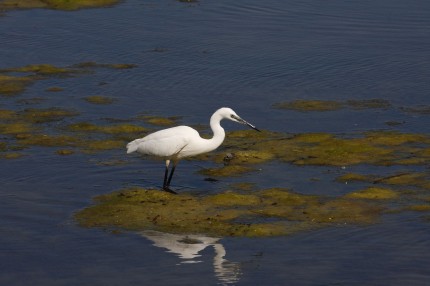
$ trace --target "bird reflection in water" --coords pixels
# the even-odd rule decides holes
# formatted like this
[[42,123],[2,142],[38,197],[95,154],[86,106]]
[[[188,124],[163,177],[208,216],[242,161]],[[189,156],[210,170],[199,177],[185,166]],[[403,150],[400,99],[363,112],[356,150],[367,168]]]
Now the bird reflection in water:
[[182,259],[181,264],[190,263],[201,263],[202,254],[198,254],[211,245],[216,253],[213,259],[213,265],[215,274],[221,283],[229,284],[238,282],[241,274],[239,262],[231,262],[225,259],[226,251],[223,245],[219,242],[220,238],[209,237],[201,235],[185,235],[165,233],[156,231],[145,231],[140,233],[146,238],[152,241],[154,246],[166,249],[171,253],[178,255]]

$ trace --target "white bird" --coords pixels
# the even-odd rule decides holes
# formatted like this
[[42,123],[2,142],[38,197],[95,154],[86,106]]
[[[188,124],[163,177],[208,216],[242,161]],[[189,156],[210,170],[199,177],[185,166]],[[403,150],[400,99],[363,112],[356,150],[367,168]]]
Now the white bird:
[[[210,126],[213,132],[213,137],[210,139],[201,138],[198,132],[194,129],[188,126],[180,126],[164,129],[150,134],[142,138],[131,141],[127,145],[127,154],[137,151],[139,153],[163,158],[166,162],[165,175],[164,174],[163,190],[174,193],[169,187],[174,172],[177,164],[182,158],[201,154],[212,151],[221,145],[225,137],[225,132],[220,123],[221,119],[226,119],[246,125],[257,131],[260,131],[253,125],[239,117],[231,108],[224,107],[217,110],[210,118]],[[173,166],[169,174],[169,165],[172,160]]]

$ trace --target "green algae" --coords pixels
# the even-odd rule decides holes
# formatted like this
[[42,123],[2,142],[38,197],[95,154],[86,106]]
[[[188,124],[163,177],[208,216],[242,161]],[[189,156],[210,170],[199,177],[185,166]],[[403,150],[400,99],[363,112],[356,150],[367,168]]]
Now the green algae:
[[120,140],[109,139],[107,140],[94,140],[87,142],[81,146],[84,150],[90,151],[103,151],[122,148],[124,147],[124,141]]
[[[90,63],[85,63],[74,65],[67,67],[60,67],[49,64],[32,64],[24,66],[0,69],[0,95],[13,96],[22,93],[31,84],[38,80],[41,80],[49,78],[60,78],[69,77],[81,74],[92,73],[94,68],[100,68],[100,67],[116,69],[129,69],[136,66],[132,64],[100,64],[92,62]],[[47,91],[57,92],[62,90],[62,88],[56,87],[47,88]],[[5,5],[5,2],[13,2],[11,1],[0,2],[0,10],[2,9],[2,5]],[[24,76],[15,76],[16,73],[24,74]],[[34,2],[32,1],[22,1],[23,3],[28,2]],[[69,3],[74,1],[65,1]]]
[[62,68],[49,64],[37,64],[33,65],[27,65],[22,67],[12,68],[2,70],[2,72],[16,72],[29,73],[33,73],[39,75],[62,75],[70,73],[70,70],[66,68]]
[[399,197],[399,195],[396,191],[386,188],[374,187],[370,187],[366,189],[353,192],[350,193],[345,196],[346,198],[367,199],[378,200],[395,199]]
[[211,168],[203,169],[199,171],[200,174],[208,176],[221,177],[239,176],[250,172],[255,171],[255,169],[253,168],[241,165],[226,165],[221,167],[215,168]]
[[26,155],[23,155],[25,154],[14,152],[7,152],[5,153],[0,153],[0,157],[1,159],[5,159],[9,160],[18,159]]
[[60,92],[64,90],[63,88],[57,86],[53,86],[48,88],[44,91],[51,92]]
[[102,126],[93,124],[88,122],[81,122],[68,125],[66,129],[70,131],[77,132],[103,133],[112,134],[119,134],[136,133],[140,133],[146,131],[146,128],[137,125],[131,124],[120,124],[106,125]]
[[302,231],[337,224],[361,224],[376,223],[383,208],[368,202],[345,199],[338,199],[296,194],[284,189],[272,189],[256,192],[252,194],[242,194],[234,192],[228,192],[200,197],[189,194],[174,195],[162,191],[134,188],[100,196],[95,199],[97,204],[76,213],[75,217],[81,226],[88,227],[113,227],[134,230],[145,230],[149,229],[177,233],[195,233],[219,236],[246,236],[251,237],[262,236],[286,235]]
[[0,124],[0,134],[10,135],[14,135],[19,134],[31,132],[34,129],[31,124],[24,122],[10,122],[12,123],[8,123]]
[[118,0],[4,0],[0,2],[0,10],[23,9],[45,8],[47,9],[64,10],[69,11],[76,10],[84,8],[94,8],[110,6],[118,3]]
[[55,108],[37,109],[34,108],[30,109],[26,109],[19,113],[20,117],[27,122],[34,123],[42,123],[49,122],[58,121],[62,120],[67,117],[73,117],[78,115],[78,112],[70,110],[59,108]]
[[429,212],[430,210],[430,205],[428,204],[421,204],[417,205],[412,205],[407,207],[402,210],[406,211],[423,212]]
[[336,101],[320,100],[293,100],[295,101],[284,102],[275,104],[274,107],[278,109],[283,109],[299,111],[303,112],[316,111],[331,111],[341,109],[343,106],[343,104]]
[[180,117],[163,117],[144,115],[146,116],[140,116],[139,119],[142,119],[146,122],[152,125],[159,126],[172,126],[176,124]]
[[96,95],[92,96],[88,96],[83,99],[89,103],[93,104],[106,105],[112,104],[115,100],[113,98],[107,97],[105,96]]
[[1,95],[10,96],[16,95],[24,91],[33,81],[33,79],[28,77],[23,77],[4,75],[0,74],[0,93]]
[[57,149],[56,154],[65,156],[74,154],[75,152],[75,151],[68,149],[61,149],[59,150],[58,151]]
[[379,132],[366,132],[359,136],[351,138],[345,138],[326,133],[307,133],[292,135],[272,133],[259,134],[249,138],[246,137],[247,133],[228,134],[223,154],[218,153],[212,156],[217,162],[221,162],[226,155],[230,153],[236,153],[235,149],[242,149],[247,152],[257,154],[260,152],[269,160],[279,160],[297,165],[314,165],[345,166],[357,164],[387,165],[421,165],[426,163],[430,158],[429,144],[430,136],[423,134],[417,134],[394,132],[381,131]]
[[55,147],[70,146],[71,147],[79,145],[80,141],[78,138],[72,136],[64,135],[53,135],[38,133],[33,134],[26,134],[26,136],[19,136],[17,141],[19,145],[26,146],[34,146],[51,147]]
[[340,182],[354,182],[354,181],[370,183],[374,185],[376,184],[393,186],[402,187],[410,187],[422,189],[426,190],[430,190],[430,174],[423,172],[411,172],[406,172],[395,173],[387,176],[367,175],[352,173],[345,174],[335,179]]
[[390,102],[384,99],[370,99],[366,100],[349,100],[345,102],[340,101],[322,100],[297,100],[285,102],[277,103],[273,105],[274,108],[281,109],[291,110],[303,112],[312,112],[333,111],[348,107],[352,109],[360,110],[365,109],[375,109],[388,108],[392,105]]
[[382,99],[371,99],[367,100],[348,100],[346,103],[348,106],[354,109],[375,109],[388,108],[392,105],[391,104],[388,100]]
[[3,109],[0,109],[0,120],[8,120],[15,119],[17,115],[15,111]]
[[111,64],[92,62],[84,62],[73,65],[72,67],[80,69],[88,69],[101,68],[120,69],[131,69],[137,67],[137,65],[133,64],[119,63],[115,64]]

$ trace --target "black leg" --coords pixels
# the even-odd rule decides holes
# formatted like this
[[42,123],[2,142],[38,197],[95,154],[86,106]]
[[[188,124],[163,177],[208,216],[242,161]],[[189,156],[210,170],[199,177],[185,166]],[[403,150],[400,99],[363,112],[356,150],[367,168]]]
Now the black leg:
[[163,185],[163,190],[165,191],[173,194],[177,194],[177,193],[169,188],[169,187],[173,174],[176,164],[175,162],[174,164],[171,171],[170,176],[168,175],[169,173],[169,168],[170,160],[166,160],[166,166],[164,178]]
[[166,163],[165,173],[164,178],[163,184],[163,188],[167,187],[167,182],[169,169],[168,168],[168,164]]
[[167,186],[170,186],[171,181],[176,167],[176,162],[174,162],[172,168],[167,182]]

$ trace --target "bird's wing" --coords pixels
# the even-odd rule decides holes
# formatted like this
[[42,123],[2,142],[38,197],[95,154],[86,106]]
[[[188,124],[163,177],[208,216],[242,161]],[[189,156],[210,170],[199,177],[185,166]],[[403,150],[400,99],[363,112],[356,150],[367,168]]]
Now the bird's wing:
[[140,153],[150,155],[162,157],[171,157],[177,155],[190,141],[193,136],[198,135],[197,131],[189,127],[185,126],[179,126],[158,131],[147,136],[143,138],[134,140],[127,145],[128,153],[136,151]]

